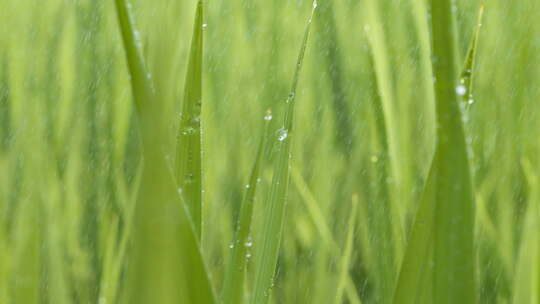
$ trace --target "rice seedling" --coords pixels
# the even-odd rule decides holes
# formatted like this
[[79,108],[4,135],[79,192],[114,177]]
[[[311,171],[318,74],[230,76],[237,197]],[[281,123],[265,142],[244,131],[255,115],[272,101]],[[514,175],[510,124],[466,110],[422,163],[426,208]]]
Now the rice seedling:
[[[392,1],[321,1],[315,11],[312,0],[230,1],[57,0],[0,0],[0,251],[0,304],[61,303],[308,303],[312,304],[343,303],[538,303],[540,290],[539,229],[539,156],[540,98],[539,0],[489,1],[484,9],[482,0]],[[272,109],[271,120],[262,119],[266,109]]]

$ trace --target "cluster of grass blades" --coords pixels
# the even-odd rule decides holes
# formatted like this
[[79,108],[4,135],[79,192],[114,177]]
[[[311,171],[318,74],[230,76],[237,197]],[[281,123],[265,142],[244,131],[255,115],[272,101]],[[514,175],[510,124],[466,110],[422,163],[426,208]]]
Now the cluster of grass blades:
[[[188,140],[179,140],[179,143],[190,146],[177,149],[188,153],[177,158],[179,173],[191,176],[193,187],[189,187],[188,195],[179,195],[178,185],[170,171],[162,150],[166,139],[167,122],[163,122],[162,101],[157,99],[153,84],[142,55],[141,44],[137,37],[135,27],[128,3],[124,0],[117,0],[115,2],[129,70],[131,77],[132,90],[137,110],[144,162],[140,186],[135,208],[134,229],[132,235],[133,251],[128,272],[128,300],[132,303],[215,303],[214,293],[204,263],[199,245],[200,225],[200,214],[200,146],[199,120],[196,123],[197,130],[192,131]],[[187,122],[191,123],[200,113],[200,109],[196,110],[197,103],[201,101],[202,27],[203,2],[199,1],[197,7],[189,66],[186,78],[184,112],[181,127]],[[181,187],[189,183],[184,179],[178,178]],[[182,133],[178,138],[184,138]]]
[[[161,303],[171,303],[178,301],[189,303],[215,303],[213,290],[207,274],[200,250],[201,226],[201,133],[203,25],[203,1],[198,1],[186,78],[182,111],[177,139],[175,180],[170,175],[160,147],[167,141],[163,138],[166,125],[160,119],[161,111],[160,104],[142,54],[129,4],[124,0],[116,0],[116,7],[130,74],[133,94],[138,116],[143,148],[144,166],[135,215],[133,240],[135,251],[130,272],[129,300],[135,303],[147,303],[152,300]],[[278,255],[289,177],[290,144],[291,140],[296,89],[308,40],[312,19],[317,5],[315,1],[303,39],[290,93],[287,99],[287,108],[284,123],[278,134],[279,154],[268,205],[268,213],[265,217],[262,246],[257,251],[257,272],[252,303],[266,303],[271,288]],[[241,303],[244,292],[244,280],[247,260],[246,251],[251,245],[250,229],[254,199],[270,120],[272,116],[270,111],[265,117],[265,127],[240,214],[234,242],[234,248],[225,278],[222,294],[222,303]],[[152,281],[153,288],[144,285]]]
[[49,0],[37,7],[34,0],[0,0],[0,128],[0,304],[68,303],[241,303],[264,304],[288,303],[337,304],[487,303],[538,304],[540,300],[540,158],[538,88],[540,54],[535,38],[540,31],[537,0],[490,2],[484,23],[482,0],[395,1],[391,0],[325,1],[316,10],[314,0],[228,1]]

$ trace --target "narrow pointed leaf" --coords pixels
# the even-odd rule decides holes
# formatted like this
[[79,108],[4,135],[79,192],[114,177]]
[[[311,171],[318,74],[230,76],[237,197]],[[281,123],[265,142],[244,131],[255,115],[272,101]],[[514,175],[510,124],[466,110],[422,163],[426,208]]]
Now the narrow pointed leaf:
[[482,4],[479,10],[478,17],[475,30],[471,39],[468,50],[466,58],[460,76],[460,86],[458,89],[459,93],[461,94],[465,104],[467,107],[474,103],[474,97],[472,93],[473,85],[473,71],[476,59],[477,47],[483,20],[484,8]]
[[305,32],[297,62],[290,93],[287,99],[286,111],[283,126],[279,131],[278,138],[278,153],[276,166],[271,186],[269,198],[266,203],[260,240],[256,250],[256,272],[253,293],[251,303],[256,304],[262,304],[267,303],[273,284],[274,276],[277,263],[281,239],[285,207],[289,181],[289,168],[290,150],[293,131],[293,119],[296,89],[298,82],[309,35],[311,22],[316,8],[316,2],[314,2],[312,11]]
[[202,175],[201,166],[201,117],[202,95],[202,67],[203,45],[203,8],[202,1],[198,1],[197,7],[188,65],[185,81],[183,102],[179,128],[177,136],[176,151],[176,177],[179,189],[186,203],[197,234],[200,240],[201,233],[202,185],[201,184]]
[[125,0],[115,0],[116,10],[125,52],[129,71],[131,78],[133,96],[137,110],[141,113],[144,113],[144,107],[149,105],[153,97],[153,86],[147,70],[143,56],[141,40],[139,32],[135,28],[135,27],[132,15],[130,11],[131,5]]
[[474,303],[476,298],[474,267],[473,234],[474,204],[469,166],[467,156],[464,128],[459,110],[457,95],[464,95],[467,91],[472,97],[472,71],[477,45],[479,29],[483,12],[483,5],[480,10],[478,22],[458,84],[456,80],[456,61],[454,24],[451,8],[445,3],[431,3],[438,19],[433,21],[434,57],[434,65],[437,118],[437,143],[434,157],[425,186],[423,196],[417,211],[402,264],[394,296],[394,303],[456,303]]
[[432,13],[433,65],[435,80],[436,113],[437,127],[436,162],[435,199],[434,260],[434,296],[433,303],[445,304],[456,303],[471,304],[476,302],[475,254],[473,245],[474,231],[474,201],[464,132],[457,93],[458,81],[458,70],[456,56],[456,34],[453,5],[451,0],[431,0]]
[[250,235],[254,201],[256,193],[257,186],[260,179],[260,170],[267,140],[268,129],[271,118],[270,110],[265,117],[265,124],[257,152],[256,159],[251,174],[244,199],[242,204],[233,242],[233,249],[230,261],[227,267],[222,295],[222,300],[224,304],[233,304],[242,303],[242,299],[244,288],[244,281],[246,266],[250,255],[249,251],[253,243]]

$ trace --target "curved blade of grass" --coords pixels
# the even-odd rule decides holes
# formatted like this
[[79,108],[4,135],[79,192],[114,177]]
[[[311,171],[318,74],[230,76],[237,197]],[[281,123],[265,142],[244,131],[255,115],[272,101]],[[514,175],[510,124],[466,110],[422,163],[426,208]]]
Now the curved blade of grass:
[[289,169],[290,149],[293,132],[293,119],[296,89],[309,36],[311,23],[317,4],[314,0],[312,11],[306,28],[297,62],[294,76],[290,93],[287,99],[286,111],[283,126],[279,133],[278,142],[278,157],[272,182],[269,197],[265,207],[260,244],[257,248],[255,257],[257,261],[253,296],[250,303],[257,304],[262,304],[267,303],[273,284],[274,276],[279,252],[287,193],[289,181]]
[[459,100],[456,92],[458,72],[456,56],[456,42],[457,38],[451,0],[431,0],[432,16],[433,60],[433,68],[435,79],[435,87],[437,126],[437,140],[436,149],[437,157],[434,164],[436,169],[435,192],[434,267],[434,303],[442,304],[449,303],[476,303],[475,255],[473,246],[474,230],[474,201],[463,126],[459,106]]
[[201,177],[202,173],[201,166],[201,124],[202,84],[203,28],[203,8],[202,1],[198,1],[195,20],[184,90],[184,97],[176,146],[176,180],[181,193],[186,203],[198,237],[200,240],[201,232],[201,224],[202,194]]
[[[214,295],[202,257],[194,226],[189,216],[186,206],[178,195],[174,177],[170,174],[166,160],[162,153],[161,148],[167,141],[166,137],[168,124],[163,120],[160,112],[162,108],[153,92],[152,84],[146,73],[145,65],[141,52],[141,45],[137,42],[128,5],[125,0],[116,0],[118,18],[131,77],[131,83],[141,129],[144,163],[133,222],[133,242],[130,254],[130,266],[127,278],[128,284],[127,303],[215,303]],[[202,10],[199,3],[198,11]]]
[[474,97],[472,93],[473,81],[473,71],[476,59],[477,48],[483,17],[484,9],[484,5],[481,5],[479,11],[477,19],[476,28],[470,42],[469,47],[465,61],[460,76],[460,93],[461,94],[466,107],[468,107],[474,103]]
[[343,295],[349,276],[349,269],[351,260],[352,252],[354,246],[353,242],[356,223],[356,218],[358,202],[358,198],[357,195],[353,195],[352,202],[352,207],[350,213],[348,224],[348,229],[342,258],[340,264],[340,271],[336,294],[334,303],[338,304],[343,303]]
[[262,136],[260,140],[255,162],[251,174],[244,199],[242,204],[233,242],[233,251],[227,269],[225,276],[222,294],[222,302],[225,304],[235,304],[242,303],[242,299],[244,288],[244,284],[245,272],[248,259],[247,252],[252,245],[250,234],[254,201],[259,178],[262,159],[266,146],[269,124],[272,116],[270,110],[265,117],[265,122]]
[[129,70],[131,77],[132,88],[134,101],[139,114],[144,115],[145,111],[143,108],[149,105],[154,96],[153,87],[143,56],[142,45],[138,33],[135,29],[134,22],[130,11],[131,5],[125,0],[116,0],[115,3],[118,20]]

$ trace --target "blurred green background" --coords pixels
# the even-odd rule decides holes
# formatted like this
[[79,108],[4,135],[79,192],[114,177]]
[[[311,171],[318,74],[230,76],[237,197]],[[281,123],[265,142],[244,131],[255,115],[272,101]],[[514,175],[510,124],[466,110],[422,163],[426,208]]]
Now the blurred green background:
[[[141,153],[129,77],[113,1],[99,0],[2,0],[0,10],[0,303],[124,303],[130,255],[128,229],[138,187]],[[295,139],[292,147],[291,178],[278,267],[270,301],[274,303],[354,303],[355,294],[362,303],[389,303],[408,236],[433,153],[435,136],[433,84],[430,49],[430,11],[426,2],[414,0],[320,0],[314,22],[296,97]],[[536,0],[488,0],[481,30],[475,73],[473,101],[464,117],[476,200],[475,250],[480,303],[540,303],[540,187],[539,180],[540,158],[540,2]],[[272,108],[271,138],[277,138],[301,40],[312,2],[304,0],[209,0],[205,2],[202,129],[203,133],[203,214],[202,251],[214,289],[220,291],[241,202],[263,128],[263,115]],[[145,56],[157,86],[169,87],[164,106],[171,118],[179,115],[196,1],[162,0],[132,0],[132,5]],[[464,60],[481,1],[457,0],[454,7],[458,25],[460,61]],[[255,249],[276,156],[272,143],[265,152],[262,179],[254,206],[253,228]],[[351,210],[357,210],[352,251],[347,265],[352,285],[346,284],[344,297],[336,300]],[[170,138],[174,138],[176,124],[169,125]],[[249,263],[247,277],[254,277]],[[148,289],[160,282],[148,281]]]

